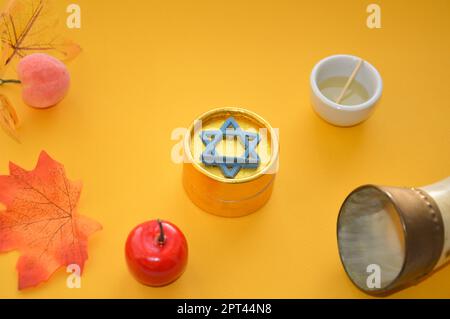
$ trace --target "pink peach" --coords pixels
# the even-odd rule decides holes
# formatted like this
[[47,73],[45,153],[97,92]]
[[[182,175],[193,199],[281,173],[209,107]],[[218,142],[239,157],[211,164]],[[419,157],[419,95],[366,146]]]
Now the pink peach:
[[25,103],[32,107],[39,108],[47,108],[55,105],[63,99],[68,91],[70,84],[70,76],[65,64],[50,55],[40,53],[36,53],[23,57],[18,65],[17,69],[19,78],[22,83],[23,87],[22,97]]

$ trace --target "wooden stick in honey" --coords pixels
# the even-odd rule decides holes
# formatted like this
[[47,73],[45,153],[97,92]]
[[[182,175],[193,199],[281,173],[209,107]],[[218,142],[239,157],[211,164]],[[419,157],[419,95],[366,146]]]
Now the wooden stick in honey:
[[354,69],[351,75],[347,81],[341,93],[335,102],[338,104],[340,104],[346,92],[356,76],[359,70],[362,65],[363,61],[363,59],[360,59]]

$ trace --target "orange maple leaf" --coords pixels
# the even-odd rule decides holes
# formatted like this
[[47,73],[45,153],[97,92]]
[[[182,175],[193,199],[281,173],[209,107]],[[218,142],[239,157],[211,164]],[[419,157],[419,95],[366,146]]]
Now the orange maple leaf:
[[27,171],[10,162],[10,175],[0,176],[0,202],[7,208],[0,212],[0,253],[18,249],[21,254],[17,266],[19,277],[19,289],[22,289],[35,286],[49,278],[58,268],[72,264],[77,264],[83,271],[84,264],[88,257],[87,250],[88,237],[93,233],[101,229],[101,225],[95,221],[78,214],[77,207],[82,187],[80,182],[69,181],[66,176],[62,165],[51,158],[46,152],[42,151],[35,169],[31,171]]

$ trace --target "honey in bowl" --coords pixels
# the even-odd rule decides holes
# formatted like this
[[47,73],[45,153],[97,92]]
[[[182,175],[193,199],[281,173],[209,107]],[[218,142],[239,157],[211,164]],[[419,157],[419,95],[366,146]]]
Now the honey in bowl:
[[[354,79],[345,93],[340,103],[339,104],[350,106],[358,105],[368,101],[370,97],[368,92],[364,86],[359,82],[355,79]],[[344,87],[348,80],[348,77],[340,76],[334,76],[336,77],[331,77],[319,83],[318,87],[321,92],[325,97],[334,102],[338,97],[341,93]]]

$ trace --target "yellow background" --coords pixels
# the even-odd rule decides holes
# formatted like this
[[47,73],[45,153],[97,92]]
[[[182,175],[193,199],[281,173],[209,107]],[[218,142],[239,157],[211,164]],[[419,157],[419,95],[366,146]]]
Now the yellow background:
[[[18,110],[22,123],[20,130],[22,145],[17,144],[4,134],[0,134],[0,173],[6,174],[9,160],[29,169],[33,168],[42,149],[65,165],[69,178],[83,180],[84,186],[79,211],[101,222],[105,228],[90,239],[90,257],[83,276],[81,289],[67,289],[65,283],[67,274],[61,269],[47,282],[35,289],[17,292],[16,252],[0,255],[0,297],[23,298],[47,297],[80,298],[102,297],[173,298],[245,297],[252,298],[367,297],[350,283],[339,260],[335,233],[338,209],[347,194],[357,186],[368,183],[419,186],[433,182],[450,175],[450,75],[450,1],[378,1],[382,9],[382,29],[372,31],[366,27],[366,6],[373,1],[273,1],[257,0],[151,1],[59,0],[61,17],[66,17],[65,5],[72,2],[80,3],[82,11],[82,29],[66,32],[83,47],[83,53],[69,65],[73,82],[68,97],[55,108],[43,111],[29,109],[21,100],[19,87],[3,86],[0,92],[8,95]],[[280,170],[270,202],[254,215],[238,219],[224,219],[204,213],[190,202],[181,185],[181,165],[171,162],[172,130],[178,127],[187,127],[194,118],[209,109],[223,106],[240,106],[255,111],[280,130],[281,140]],[[309,103],[309,75],[314,64],[323,57],[337,53],[355,54],[369,61],[380,71],[385,84],[382,100],[372,117],[361,125],[349,129],[330,126],[314,113]],[[186,273],[172,285],[158,289],[141,286],[128,273],[124,257],[124,245],[128,232],[138,223],[158,217],[172,221],[184,231],[191,249]],[[450,270],[448,266],[420,284],[398,293],[392,297],[450,297]]]

